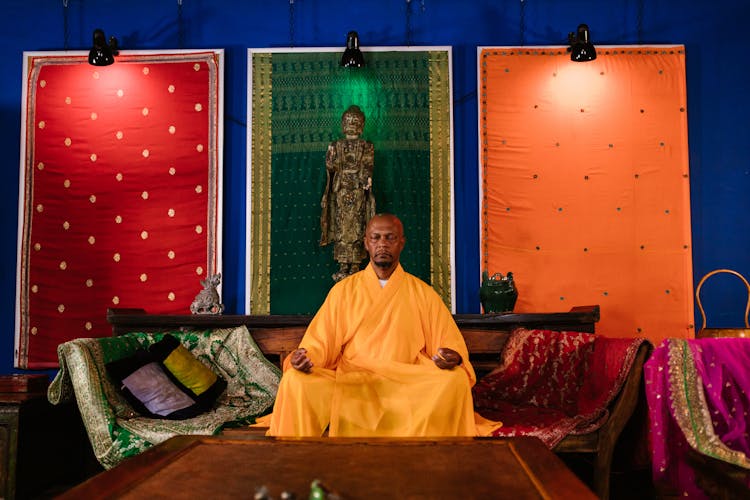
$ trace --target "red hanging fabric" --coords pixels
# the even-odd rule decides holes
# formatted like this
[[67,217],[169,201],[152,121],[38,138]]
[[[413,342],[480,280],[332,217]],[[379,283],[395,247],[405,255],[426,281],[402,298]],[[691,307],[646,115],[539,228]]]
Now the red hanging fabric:
[[24,151],[21,174],[16,367],[37,369],[57,367],[56,345],[76,337],[98,337],[112,335],[105,317],[107,307],[142,307],[153,313],[185,313],[201,286],[198,280],[219,269],[219,218],[220,142],[218,134],[220,63],[218,52],[184,53],[119,56],[115,64],[104,68],[88,65],[84,56],[30,54],[26,59]]

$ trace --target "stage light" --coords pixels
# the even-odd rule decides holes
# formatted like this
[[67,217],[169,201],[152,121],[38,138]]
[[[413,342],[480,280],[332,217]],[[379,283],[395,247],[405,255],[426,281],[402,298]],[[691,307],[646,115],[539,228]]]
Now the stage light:
[[582,62],[591,61],[597,58],[595,47],[590,41],[590,34],[588,26],[585,24],[580,24],[577,29],[577,33],[569,33],[568,38],[569,44],[568,51],[571,52],[571,60],[577,62]]
[[347,36],[346,48],[342,56],[340,65],[344,67],[350,67],[361,68],[365,64],[363,55],[359,48],[359,42],[358,33],[355,31],[350,31]]
[[88,60],[89,64],[96,66],[107,66],[114,63],[114,56],[118,55],[119,53],[117,45],[117,40],[114,36],[110,37],[109,44],[106,43],[106,39],[104,31],[100,29],[95,29],[93,33],[93,45],[89,53]]

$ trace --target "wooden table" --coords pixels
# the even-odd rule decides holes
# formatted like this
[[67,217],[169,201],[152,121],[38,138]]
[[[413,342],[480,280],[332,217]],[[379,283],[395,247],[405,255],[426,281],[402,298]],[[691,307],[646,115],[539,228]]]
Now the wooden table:
[[278,499],[283,491],[293,492],[298,500],[308,498],[311,481],[318,479],[345,499],[420,498],[510,498],[517,499],[536,498],[595,499],[594,495],[540,440],[530,437],[506,438],[380,439],[333,438],[305,439],[271,438],[244,439],[221,436],[180,436],[171,439],[68,491],[61,498],[252,498],[258,487],[265,486],[272,498]]

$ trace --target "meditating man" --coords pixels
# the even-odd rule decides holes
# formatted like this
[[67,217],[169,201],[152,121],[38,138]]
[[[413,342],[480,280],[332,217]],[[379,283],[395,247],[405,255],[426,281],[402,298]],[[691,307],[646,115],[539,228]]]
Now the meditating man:
[[334,285],[320,309],[311,322],[298,348],[286,360],[268,432],[271,436],[321,436],[328,426],[330,436],[473,436],[498,427],[497,423],[484,421],[479,432],[475,419],[470,388],[475,383],[475,373],[469,362],[466,345],[449,311],[435,291],[421,280],[405,272],[398,261],[406,242],[401,221],[392,214],[378,214],[370,219],[366,228],[364,244],[371,261],[367,267]]

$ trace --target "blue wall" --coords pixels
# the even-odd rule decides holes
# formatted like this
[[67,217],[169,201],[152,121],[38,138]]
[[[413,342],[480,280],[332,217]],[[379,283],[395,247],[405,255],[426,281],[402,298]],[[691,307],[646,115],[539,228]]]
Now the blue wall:
[[[750,155],[748,151],[749,72],[743,39],[750,12],[748,0],[701,1],[669,0],[526,0],[522,1],[378,0],[294,0],[292,17],[289,1],[182,0],[182,23],[178,23],[178,0],[68,0],[67,10],[62,0],[4,0],[2,13],[5,18],[0,43],[0,161],[3,177],[0,187],[0,373],[13,373],[13,361],[22,67],[22,51],[87,49],[93,29],[101,26],[108,35],[117,36],[123,49],[225,48],[224,237],[224,301],[229,314],[243,311],[245,272],[245,215],[247,48],[264,47],[343,46],[347,30],[358,29],[362,46],[425,45],[453,45],[454,145],[457,230],[457,310],[462,313],[479,312],[477,292],[479,283],[476,46],[521,45],[533,45],[565,45],[568,33],[583,21],[589,24],[594,44],[679,43],[686,45],[694,272],[696,281],[711,269],[729,267],[750,277],[750,233],[746,216],[750,209]],[[702,295],[713,326],[738,325],[745,303],[744,286],[726,277],[705,284]]]

